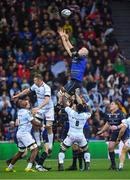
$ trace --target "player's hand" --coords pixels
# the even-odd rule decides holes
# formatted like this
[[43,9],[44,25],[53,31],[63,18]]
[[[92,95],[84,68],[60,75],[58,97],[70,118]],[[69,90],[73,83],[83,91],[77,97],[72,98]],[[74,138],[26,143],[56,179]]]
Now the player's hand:
[[101,129],[100,131],[98,131],[96,135],[101,135],[103,133]]
[[11,97],[11,100],[14,100],[19,97],[16,95],[15,95]]
[[60,28],[59,27],[58,32],[61,37],[64,36],[64,33],[62,28]]
[[33,116],[34,115],[38,112],[39,108],[33,108],[32,111]]
[[113,125],[111,127],[110,125],[110,130],[113,130],[111,131],[116,130],[117,130],[117,126]]

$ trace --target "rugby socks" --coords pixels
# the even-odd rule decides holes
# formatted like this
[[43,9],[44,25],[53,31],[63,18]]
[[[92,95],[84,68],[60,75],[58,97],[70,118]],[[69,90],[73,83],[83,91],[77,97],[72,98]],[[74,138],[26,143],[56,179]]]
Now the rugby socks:
[[63,164],[64,162],[65,155],[64,152],[60,152],[58,155],[59,164]]
[[50,149],[52,149],[53,139],[53,132],[52,134],[48,134],[49,146]]
[[82,164],[83,156],[83,152],[79,152],[78,155],[79,167],[80,170],[84,169],[83,168],[83,162]]
[[77,150],[73,150],[73,159],[72,166],[76,168],[77,166],[78,151]]
[[39,147],[40,147],[41,143],[40,135],[40,131],[34,131],[33,134],[36,142]]
[[35,163],[38,164],[39,164],[40,159],[38,153],[35,159]]
[[44,162],[48,155],[46,152],[43,152],[41,155],[40,160],[39,158],[39,163],[37,164],[42,165],[43,165]]
[[31,169],[33,164],[34,163],[28,163],[27,168],[27,169]]
[[11,169],[13,169],[14,165],[10,164],[9,164],[8,168]]
[[86,152],[84,154],[84,158],[85,162],[90,162],[90,153]]
[[124,164],[123,163],[119,163],[119,169],[123,169]]
[[109,152],[110,160],[111,160],[111,164],[112,166],[116,166],[115,159],[115,152],[113,151],[114,152]]

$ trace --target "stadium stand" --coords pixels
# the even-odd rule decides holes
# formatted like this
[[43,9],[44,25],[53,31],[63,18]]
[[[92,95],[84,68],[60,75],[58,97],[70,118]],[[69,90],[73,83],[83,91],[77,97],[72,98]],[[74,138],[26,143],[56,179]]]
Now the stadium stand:
[[[111,100],[118,100],[123,111],[129,114],[130,112],[130,85],[128,75],[127,77],[125,67],[119,55],[121,52],[116,38],[114,34],[114,30],[112,16],[112,12],[109,0],[67,0],[63,1],[59,0],[49,0],[45,1],[39,0],[26,1],[18,0],[0,0],[0,7],[1,10],[0,15],[0,96],[0,140],[4,141],[5,140],[13,141],[14,126],[17,110],[11,100],[11,96],[16,93],[32,84],[32,78],[35,72],[39,72],[43,75],[44,81],[50,85],[53,91],[53,100],[56,106],[57,102],[57,93],[61,84],[65,84],[69,79],[69,69],[70,61],[69,57],[63,48],[61,41],[57,33],[57,28],[61,26],[69,33],[71,41],[75,46],[79,47],[83,45],[89,49],[89,59],[87,65],[83,83],[84,87],[83,92],[85,92],[89,100],[89,103],[93,111],[92,117],[89,121],[90,131],[90,137],[94,139],[100,139],[105,138],[100,136],[96,137],[97,132],[104,124],[104,112]],[[73,15],[68,19],[61,18],[60,11],[66,7],[70,8],[73,11]],[[54,132],[58,134],[60,127],[54,126]],[[59,70],[58,66],[62,64],[63,68]],[[106,132],[103,136],[107,137],[110,135]]]

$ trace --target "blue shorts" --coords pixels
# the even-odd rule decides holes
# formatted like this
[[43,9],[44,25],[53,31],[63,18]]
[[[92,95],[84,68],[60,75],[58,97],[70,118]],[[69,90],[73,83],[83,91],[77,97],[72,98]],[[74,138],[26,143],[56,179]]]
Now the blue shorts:
[[71,79],[71,80],[67,82],[67,83],[64,87],[67,93],[71,95],[75,94],[75,89],[80,88],[81,88],[81,82],[77,80],[73,79]]
[[[112,132],[110,130],[110,136],[109,141],[114,141],[115,142],[117,140],[119,132],[119,129],[117,132],[116,130]],[[127,128],[124,134],[121,139],[123,141],[124,141],[129,138],[129,133]]]

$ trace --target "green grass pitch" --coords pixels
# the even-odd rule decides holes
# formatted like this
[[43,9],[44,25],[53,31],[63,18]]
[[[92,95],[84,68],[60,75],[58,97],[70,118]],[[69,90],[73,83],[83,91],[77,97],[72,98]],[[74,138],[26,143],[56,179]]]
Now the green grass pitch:
[[[27,163],[25,160],[20,160],[16,165],[15,167],[16,173],[9,172],[5,172],[6,163],[4,161],[0,161],[0,180],[3,179],[22,179],[26,180],[27,179],[45,179],[43,180],[50,179],[88,179],[86,180],[91,179],[130,179],[130,162],[128,159],[125,164],[124,170],[120,172],[118,171],[113,171],[107,170],[109,166],[109,161],[107,160],[92,160],[91,164],[91,168],[89,172],[72,171],[68,171],[58,172],[57,169],[57,161],[55,160],[48,160],[46,163],[46,165],[52,167],[52,170],[48,172],[44,172],[28,173],[24,172],[24,168],[26,167]],[[65,168],[67,168],[71,163],[71,161],[69,160],[65,160]]]

